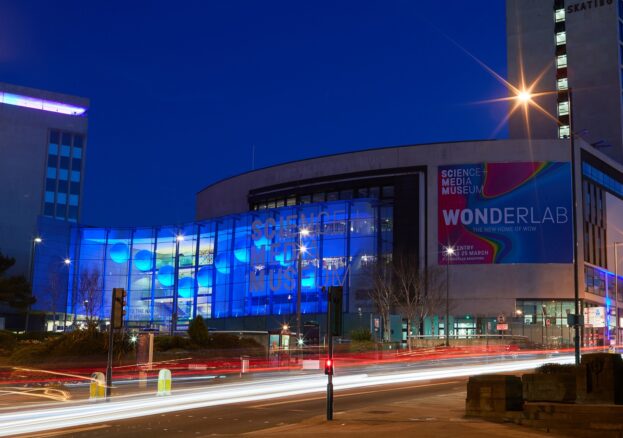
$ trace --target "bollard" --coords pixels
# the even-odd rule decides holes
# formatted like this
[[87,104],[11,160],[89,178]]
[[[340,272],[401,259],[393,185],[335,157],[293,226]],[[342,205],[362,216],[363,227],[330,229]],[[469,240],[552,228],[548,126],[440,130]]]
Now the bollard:
[[249,356],[242,356],[240,357],[241,363],[241,370],[240,375],[245,374],[249,372]]
[[94,401],[101,399],[105,399],[106,378],[104,374],[100,372],[96,372],[91,375],[91,381],[89,387],[89,400]]
[[140,370],[138,374],[139,388],[146,388],[147,386],[147,372],[143,370]]
[[158,377],[158,390],[157,395],[160,396],[171,395],[171,374],[170,370],[166,369],[160,369]]

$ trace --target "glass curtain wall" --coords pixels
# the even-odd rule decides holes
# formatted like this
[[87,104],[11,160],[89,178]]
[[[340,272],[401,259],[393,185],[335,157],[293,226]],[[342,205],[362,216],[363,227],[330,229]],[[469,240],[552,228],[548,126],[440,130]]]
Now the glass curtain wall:
[[[101,318],[109,318],[111,288],[124,287],[128,294],[128,308],[126,317],[131,326],[156,327],[170,325],[173,314],[177,313],[178,327],[183,329],[196,314],[208,318],[220,318],[296,314],[299,292],[302,314],[326,312],[326,294],[322,288],[334,285],[344,285],[344,308],[354,313],[369,301],[364,291],[369,288],[368,267],[381,256],[391,254],[391,207],[381,207],[372,199],[357,199],[295,206],[259,211],[176,227],[121,229],[80,228],[75,248],[76,260],[72,267],[76,281],[67,304],[67,312],[82,320],[90,310]],[[89,296],[99,301],[95,307],[84,302],[90,284]]]

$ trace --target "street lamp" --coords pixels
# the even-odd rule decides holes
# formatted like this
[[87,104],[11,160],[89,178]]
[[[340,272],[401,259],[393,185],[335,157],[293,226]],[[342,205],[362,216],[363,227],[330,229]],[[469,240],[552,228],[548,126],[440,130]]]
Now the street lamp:
[[302,340],[301,333],[301,310],[302,288],[302,259],[303,255],[307,250],[306,246],[303,243],[303,237],[306,237],[310,234],[309,229],[303,227],[299,228],[298,237],[297,271],[297,306],[296,310],[297,314],[297,343],[300,347],[301,343],[299,342]]
[[71,259],[67,258],[64,259],[64,263],[67,267],[68,266],[71,264]]
[[623,242],[614,242],[615,276],[615,305],[614,303],[615,311],[615,345],[618,345],[619,341],[619,323],[618,300],[618,253],[617,248],[619,245],[623,245]]
[[[577,212],[576,179],[575,149],[574,118],[572,92],[572,88],[568,87],[567,91],[569,108],[569,131],[571,166],[572,186],[572,206],[573,228],[573,245],[574,249],[573,256],[574,282],[574,330],[575,364],[580,365],[580,323],[579,325],[580,313],[579,282],[578,263]],[[529,105],[532,105],[549,116],[549,114],[532,99],[537,96],[531,93],[531,89],[525,90],[515,90],[516,106],[523,105],[526,113]]]
[[170,332],[170,334],[172,337],[177,329],[178,311],[178,288],[179,266],[179,251],[180,243],[184,241],[184,237],[180,232],[176,237],[175,261],[174,266],[174,278],[173,293],[172,318]]
[[[36,251],[37,245],[43,242],[41,237],[38,236],[33,239],[32,248],[30,262],[29,276],[29,280],[31,287],[31,297],[33,294],[32,290],[34,275],[34,262],[36,255]],[[26,314],[25,323],[25,328],[24,332],[28,331],[30,313],[31,311],[31,305],[29,302]]]
[[449,288],[449,269],[450,259],[455,253],[455,249],[451,246],[447,246],[444,251],[445,253],[447,270],[446,268],[446,303],[445,326],[445,346],[449,347]]

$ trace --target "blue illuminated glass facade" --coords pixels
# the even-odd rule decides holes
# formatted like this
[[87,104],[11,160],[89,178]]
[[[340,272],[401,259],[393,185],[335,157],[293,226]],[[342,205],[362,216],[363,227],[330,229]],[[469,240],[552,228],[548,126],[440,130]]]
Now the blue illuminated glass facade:
[[[85,314],[85,283],[88,276],[99,278],[98,286],[100,301],[96,309],[101,318],[107,318],[110,307],[110,291],[116,287],[126,288],[128,295],[127,319],[130,325],[143,327],[169,325],[177,308],[178,324],[181,328],[197,315],[207,318],[230,318],[295,314],[299,275],[298,255],[301,248],[301,312],[306,315],[326,312],[326,298],[321,288],[332,285],[343,285],[345,310],[355,312],[370,305],[367,290],[369,286],[368,268],[383,254],[392,254],[392,208],[369,198],[294,206],[253,212],[198,222],[179,227],[127,228],[98,228],[74,226],[68,248],[72,262],[66,274],[69,278],[66,301],[66,314],[79,318]],[[36,271],[44,271],[47,267],[37,264]]]

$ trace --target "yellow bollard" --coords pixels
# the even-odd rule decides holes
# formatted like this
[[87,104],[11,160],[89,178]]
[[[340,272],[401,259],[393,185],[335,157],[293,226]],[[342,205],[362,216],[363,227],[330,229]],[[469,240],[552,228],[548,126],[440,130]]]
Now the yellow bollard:
[[96,401],[100,399],[105,399],[105,395],[106,381],[104,374],[100,372],[96,372],[91,375],[91,380],[89,388],[89,400]]
[[158,390],[157,395],[160,396],[171,395],[171,374],[170,370],[166,369],[160,369],[158,377]]

